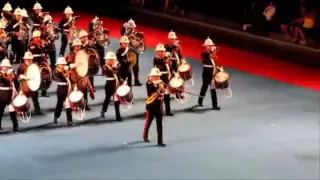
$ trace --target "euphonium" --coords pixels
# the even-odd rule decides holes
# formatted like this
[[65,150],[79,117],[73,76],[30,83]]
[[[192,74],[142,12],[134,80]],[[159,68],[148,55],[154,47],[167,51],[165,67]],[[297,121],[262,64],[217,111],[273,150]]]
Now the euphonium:
[[146,103],[146,104],[150,104],[154,102],[160,95],[164,93],[165,89],[164,85],[163,83],[159,83],[157,87],[158,87],[158,91],[154,93],[150,96],[147,98]]

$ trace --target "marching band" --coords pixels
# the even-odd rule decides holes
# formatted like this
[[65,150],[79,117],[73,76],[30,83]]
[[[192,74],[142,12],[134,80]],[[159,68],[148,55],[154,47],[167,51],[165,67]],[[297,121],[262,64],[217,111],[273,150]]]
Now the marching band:
[[[0,131],[2,116],[8,104],[14,132],[19,130],[18,119],[24,122],[29,122],[31,116],[28,98],[31,96],[35,110],[35,115],[43,115],[38,98],[38,91],[41,91],[41,95],[47,97],[47,91],[53,80],[57,81],[57,101],[53,121],[56,125],[65,103],[67,122],[68,126],[73,126],[73,116],[82,121],[85,117],[85,112],[89,110],[88,95],[94,100],[94,76],[98,74],[100,68],[105,78],[105,96],[101,111],[101,117],[104,118],[111,100],[114,99],[115,116],[117,121],[122,121],[121,110],[125,111],[130,109],[133,103],[132,85],[141,86],[139,75],[139,55],[145,51],[145,38],[143,33],[136,30],[136,23],[131,19],[125,23],[121,29],[122,36],[119,42],[119,49],[115,52],[105,52],[105,47],[109,46],[110,42],[109,35],[110,31],[104,28],[102,20],[96,17],[89,23],[89,32],[77,29],[75,24],[80,16],[73,16],[74,12],[69,6],[65,8],[64,15],[59,24],[59,28],[55,28],[52,18],[48,12],[42,12],[42,7],[40,3],[36,2],[33,7],[32,14],[30,18],[25,10],[18,7],[11,14],[12,8],[10,4],[6,3],[2,10],[0,24],[0,56],[1,60],[0,85]],[[168,44],[158,44],[155,49],[155,55],[152,68],[146,83],[147,92],[146,109],[146,121],[143,134],[143,140],[149,143],[148,134],[152,119],[156,119],[159,146],[164,147],[162,132],[162,126],[163,112],[168,116],[173,116],[170,101],[170,95],[174,96],[177,101],[182,102],[188,99],[189,95],[193,93],[187,91],[188,86],[194,86],[192,66],[187,63],[182,54],[181,44],[175,32],[171,31],[168,34]],[[213,110],[221,110],[218,105],[216,89],[229,89],[229,75],[214,63],[217,58],[217,48],[211,39],[207,38],[204,43],[205,51],[201,53],[203,65],[202,85],[198,101],[198,106],[203,106],[203,100],[209,85],[211,85],[211,97]],[[59,33],[61,33],[60,57],[56,58],[55,40],[59,39]],[[20,63],[16,74],[12,68],[11,63]],[[65,56],[65,51],[69,44],[71,50],[69,54]],[[32,36],[29,43],[28,30],[32,29]],[[29,19],[33,22],[32,26],[28,25]],[[9,50],[11,44],[11,55]]]

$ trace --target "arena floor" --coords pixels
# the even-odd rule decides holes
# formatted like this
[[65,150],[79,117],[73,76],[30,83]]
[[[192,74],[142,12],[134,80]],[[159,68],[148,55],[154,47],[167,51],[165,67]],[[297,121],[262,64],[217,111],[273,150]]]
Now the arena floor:
[[[165,149],[156,147],[156,135],[155,124],[152,125],[151,136],[152,144],[145,144],[141,140],[144,123],[144,112],[146,93],[145,86],[133,88],[135,103],[133,107],[129,112],[122,113],[125,122],[114,122],[115,116],[113,106],[108,107],[107,120],[99,119],[104,93],[103,89],[104,81],[103,77],[95,77],[95,84],[97,91],[95,100],[90,100],[92,110],[87,113],[87,118],[83,121],[77,121],[78,126],[71,128],[66,127],[65,112],[61,116],[59,125],[52,125],[53,111],[56,101],[55,93],[56,83],[50,87],[50,98],[40,98],[41,106],[47,115],[39,117],[33,117],[32,122],[25,124],[20,123],[23,132],[15,134],[10,133],[11,123],[7,113],[3,120],[4,131],[0,137],[0,179],[153,179],[319,179],[319,96],[317,92],[256,76],[233,69],[227,69],[232,75],[233,97],[229,99],[219,96],[219,101],[222,111],[218,112],[210,110],[209,96],[204,102],[205,108],[191,108],[197,103],[197,97],[192,96],[186,104],[180,104],[172,99],[172,108],[176,116],[164,118],[164,141],[168,145]],[[141,57],[141,78],[144,82],[152,66],[153,50],[149,49]],[[189,90],[197,94],[201,85],[201,65],[198,61],[187,59],[194,67],[196,85]],[[117,47],[117,43],[114,39],[111,47],[114,51]]]

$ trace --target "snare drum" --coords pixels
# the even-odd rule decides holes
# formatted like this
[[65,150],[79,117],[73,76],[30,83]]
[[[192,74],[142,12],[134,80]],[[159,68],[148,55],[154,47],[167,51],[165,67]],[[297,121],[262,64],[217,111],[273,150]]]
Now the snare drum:
[[14,107],[17,113],[18,112],[29,112],[30,108],[30,103],[29,105],[28,98],[23,94],[21,94],[17,96],[13,99],[12,104]]
[[191,79],[192,77],[192,68],[190,64],[186,63],[182,64],[178,67],[178,72],[181,78],[186,81]]
[[230,76],[228,75],[230,74],[224,71],[221,72],[218,72],[215,76],[214,78],[215,82],[214,82],[216,90],[217,89],[225,89],[229,88],[230,83],[229,78]]
[[72,91],[69,96],[68,98],[70,103],[71,107],[78,107],[82,108],[85,107],[86,101],[85,103],[84,95],[81,91],[77,90],[76,91]]
[[184,87],[183,88],[184,82],[184,80],[180,77],[175,77],[173,78],[169,81],[168,88],[169,93],[174,94],[181,93],[183,91]]
[[116,95],[117,95],[121,103],[122,102],[131,102],[133,100],[133,96],[131,88],[127,85],[122,85],[118,87],[116,91]]

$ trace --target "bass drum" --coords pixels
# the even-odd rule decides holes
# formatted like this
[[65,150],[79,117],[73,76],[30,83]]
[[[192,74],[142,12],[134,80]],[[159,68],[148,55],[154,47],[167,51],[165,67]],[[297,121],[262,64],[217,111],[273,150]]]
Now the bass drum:
[[93,76],[98,74],[100,66],[99,60],[99,56],[96,50],[92,48],[88,48],[86,52],[87,52],[88,56],[88,76]]
[[50,67],[47,63],[42,63],[38,65],[40,66],[41,81],[40,87],[39,89],[41,90],[45,90],[49,89],[52,83],[53,78],[52,73],[52,71]]
[[34,64],[29,65],[25,72],[24,76],[28,78],[28,80],[23,80],[21,83],[21,89],[24,95],[28,96],[32,95],[29,93],[37,91],[39,89],[41,82],[41,74],[40,69],[38,65],[33,63]]

